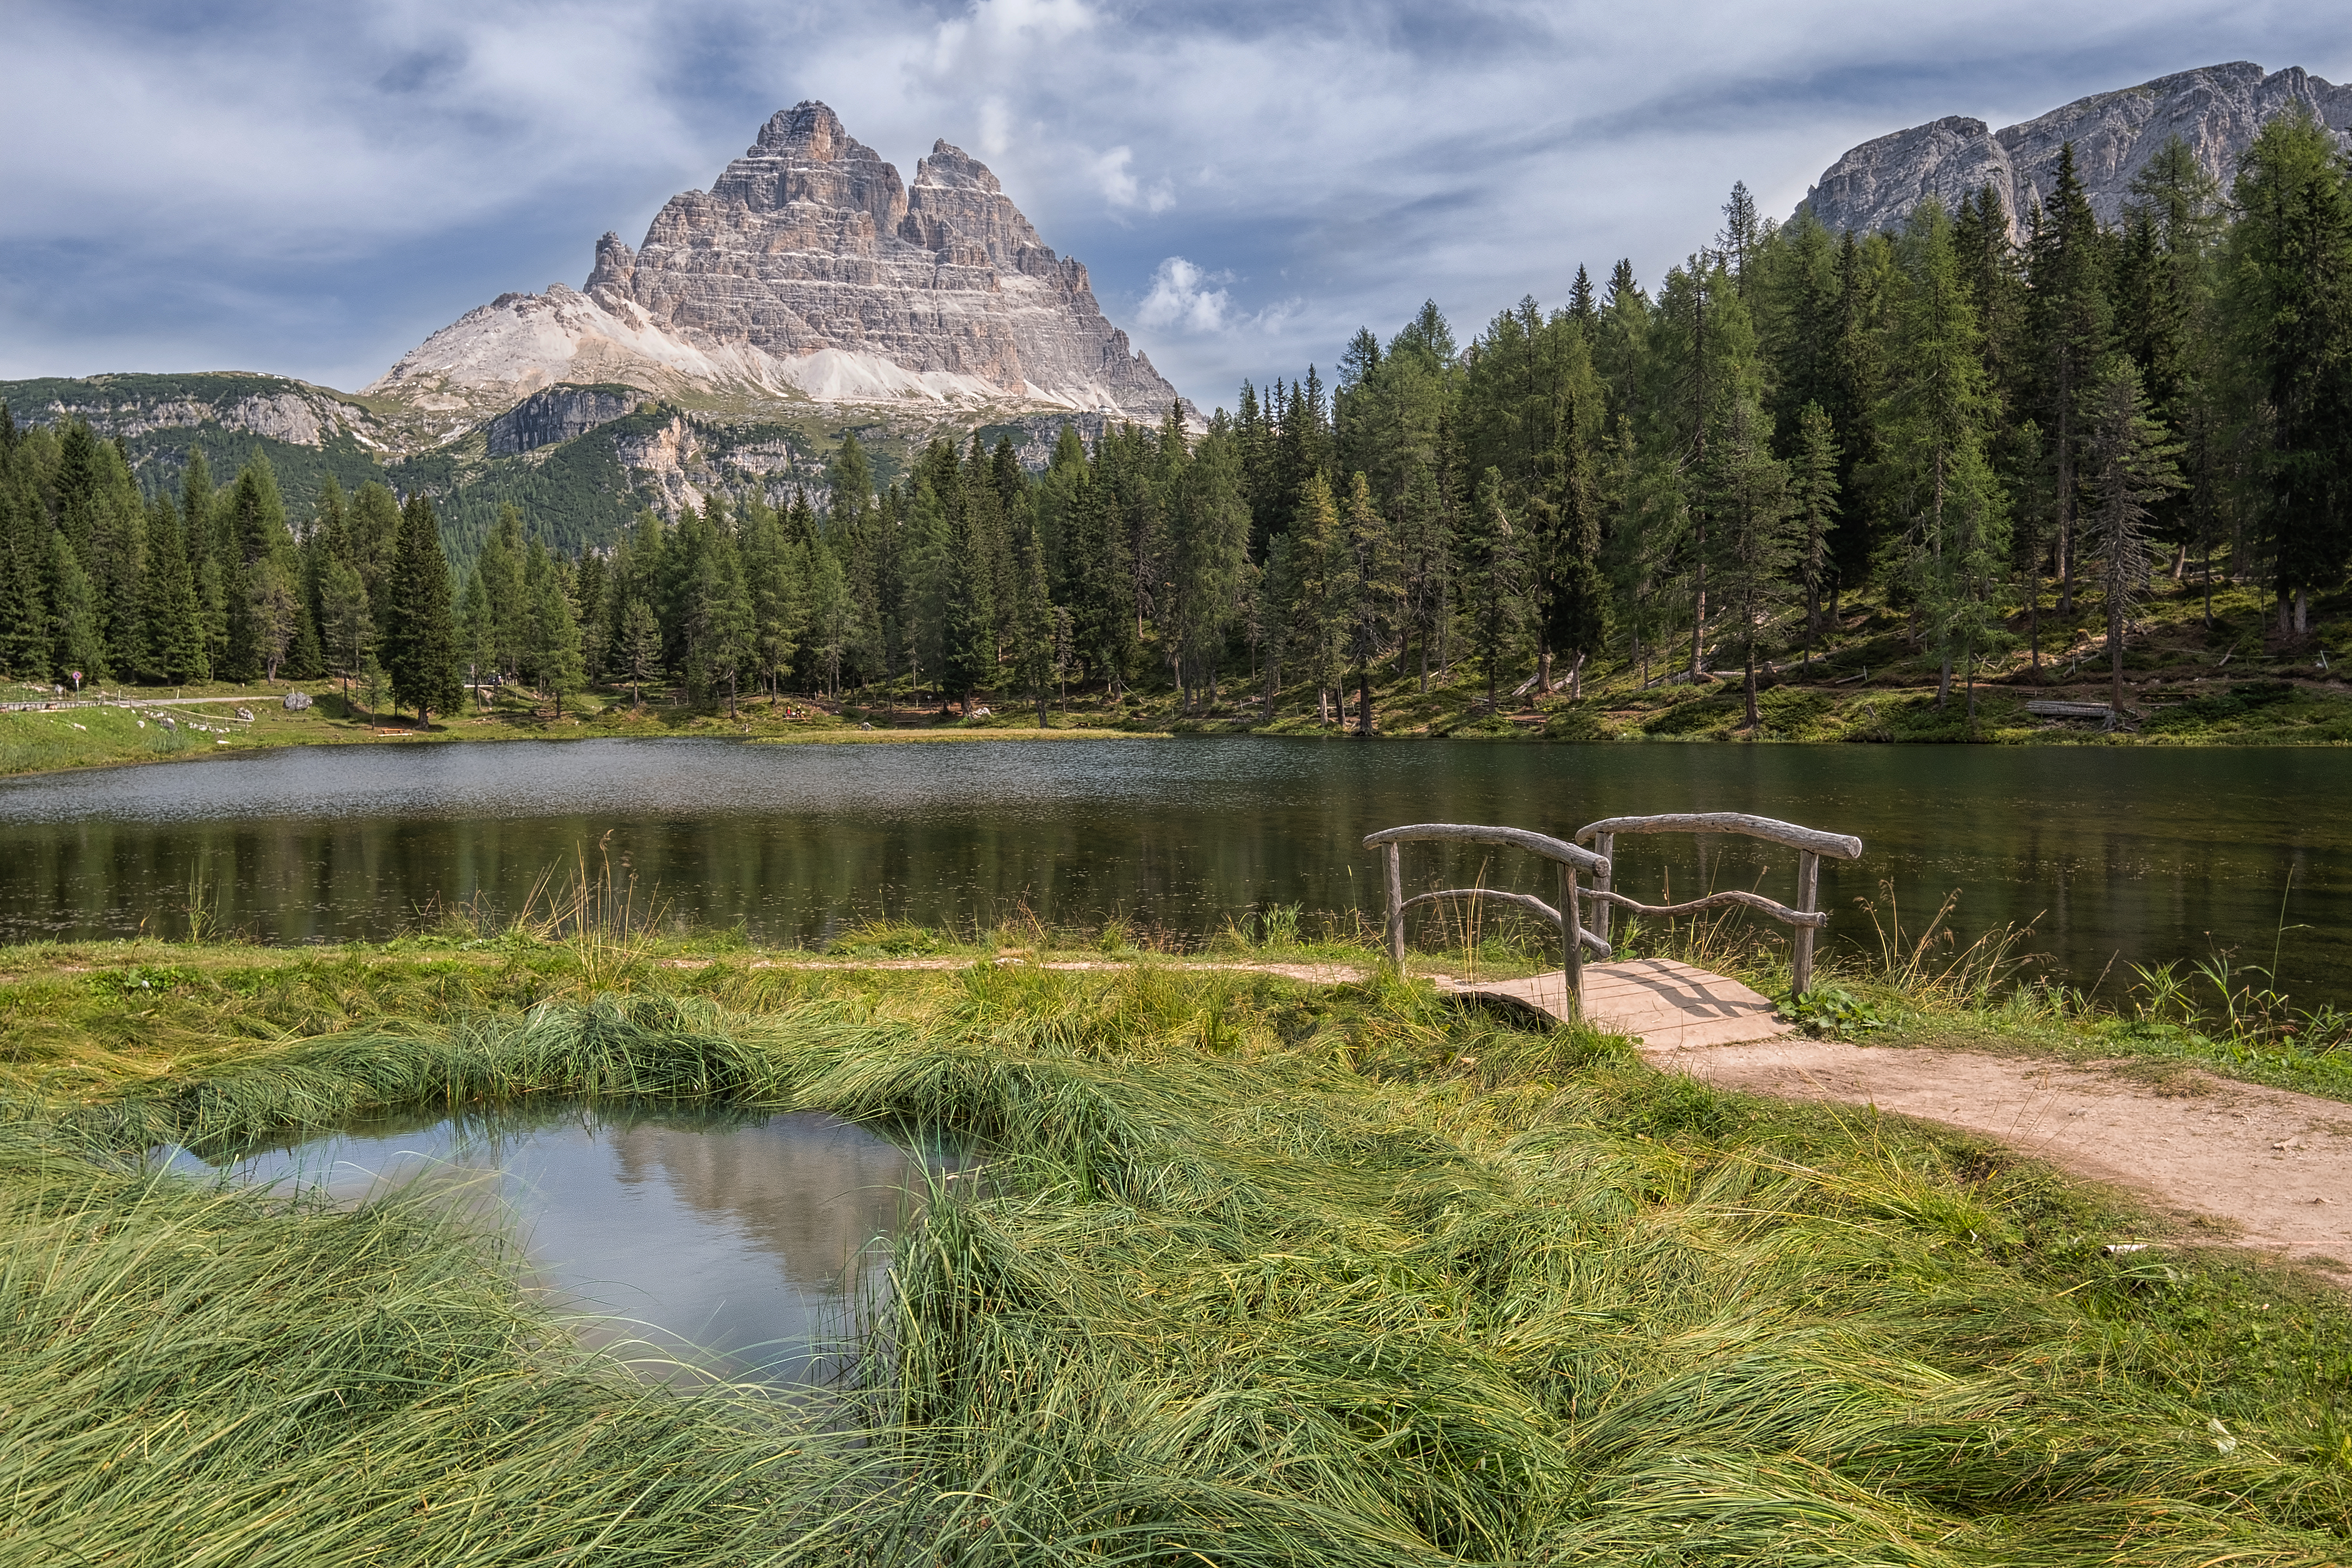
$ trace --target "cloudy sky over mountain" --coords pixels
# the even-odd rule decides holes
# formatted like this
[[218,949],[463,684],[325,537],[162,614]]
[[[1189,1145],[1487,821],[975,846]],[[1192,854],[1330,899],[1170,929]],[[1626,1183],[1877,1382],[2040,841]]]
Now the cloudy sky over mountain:
[[1968,8],[1687,0],[1662,5],[1142,4],[1140,0],[868,0],[855,5],[771,0],[390,0],[326,6],[256,0],[175,6],[12,0],[0,25],[0,378],[123,370],[259,369],[355,389],[427,333],[500,292],[583,281],[599,232],[636,239],[667,195],[709,183],[775,108],[817,97],[904,173],[941,136],[987,161],[1051,245],[1088,263],[1103,307],[1190,396],[1228,404],[1236,382],[1329,363],[1360,323],[1387,333],[1433,297],[1465,335],[1525,292],[1556,302],[1581,260],[1598,275],[1627,255],[1646,282],[1711,236],[1725,191],[1744,177],[1768,213],[1785,214],[1837,153],[1868,136],[1956,112],[2009,124],[2083,95],[2224,59],[2352,76],[2352,37],[2329,5],[1993,0]]

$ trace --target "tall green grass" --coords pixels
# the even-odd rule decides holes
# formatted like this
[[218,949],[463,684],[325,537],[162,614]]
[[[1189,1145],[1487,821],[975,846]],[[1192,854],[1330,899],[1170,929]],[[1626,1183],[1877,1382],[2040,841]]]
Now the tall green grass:
[[[0,1560],[129,1563],[848,1562],[883,1563],[2316,1564],[2352,1554],[2352,1320],[2328,1292],[2193,1250],[2104,1251],[2144,1223],[1990,1150],[1853,1114],[1773,1105],[1654,1075],[1598,1036],[1517,1030],[1391,979],[1336,992],[1155,965],[1076,974],[1017,964],[890,977],[729,969],[617,994],[522,998],[528,970],[360,1023],[175,1055],[171,1067],[68,1095],[20,1096],[0,1159]],[[392,1105],[479,1104],[546,1092],[805,1108],[962,1131],[985,1141],[982,1179],[944,1184],[899,1249],[890,1298],[876,1303],[859,1376],[821,1407],[652,1389],[580,1352],[516,1294],[497,1242],[398,1199],[342,1212],[144,1173],[128,1154],[164,1137],[216,1147]],[[268,1006],[326,1017],[324,971]]]

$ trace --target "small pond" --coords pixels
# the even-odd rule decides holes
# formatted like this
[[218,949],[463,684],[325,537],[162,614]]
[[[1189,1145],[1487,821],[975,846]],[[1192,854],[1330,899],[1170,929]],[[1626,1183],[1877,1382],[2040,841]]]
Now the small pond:
[[649,1377],[692,1384],[715,1379],[792,1386],[827,1382],[842,1369],[840,1352],[858,1313],[885,1293],[893,1240],[918,1212],[929,1182],[961,1163],[940,1149],[918,1152],[870,1130],[820,1112],[752,1113],[583,1104],[573,1100],[478,1113],[375,1120],[211,1163],[174,1150],[174,1167],[243,1182],[315,1189],[352,1203],[413,1182],[509,1226],[527,1262],[526,1284],[569,1315],[584,1344],[612,1351]]

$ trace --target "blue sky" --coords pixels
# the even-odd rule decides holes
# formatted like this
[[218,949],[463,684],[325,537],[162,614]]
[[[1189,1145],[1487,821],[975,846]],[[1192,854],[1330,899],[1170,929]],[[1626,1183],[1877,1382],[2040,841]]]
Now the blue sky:
[[905,174],[940,136],[987,161],[1050,245],[1087,263],[1104,310],[1197,402],[1230,404],[1237,382],[1331,363],[1359,324],[1387,334],[1433,297],[1465,339],[1523,293],[1557,303],[1581,261],[1599,278],[1625,255],[1646,282],[1709,237],[1735,178],[1782,216],[1838,153],[1869,136],[1957,112],[2010,124],[2084,94],[2227,59],[2352,77],[2352,32],[2328,5],[1984,1],[1974,7],[1783,4],[1146,4],[1112,0],[471,0],[144,5],[8,0],[0,39],[0,378],[125,370],[256,369],[356,390],[432,331],[501,292],[585,279],[596,236],[612,228],[634,243],[670,194],[709,184],[774,109],[816,97]]

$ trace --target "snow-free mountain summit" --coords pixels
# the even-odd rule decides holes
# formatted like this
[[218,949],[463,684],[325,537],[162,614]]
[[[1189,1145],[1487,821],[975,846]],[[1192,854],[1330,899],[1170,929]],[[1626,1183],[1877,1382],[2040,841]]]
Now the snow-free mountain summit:
[[1100,312],[1085,267],[1049,249],[985,165],[942,140],[918,164],[911,186],[872,149],[853,139],[829,107],[813,100],[776,113],[708,191],[687,191],[667,201],[635,249],[607,232],[583,288],[504,295],[431,335],[366,391],[468,426],[554,384],[614,384],[656,394],[740,393],[838,403],[929,403],[1163,417],[1177,392]]

